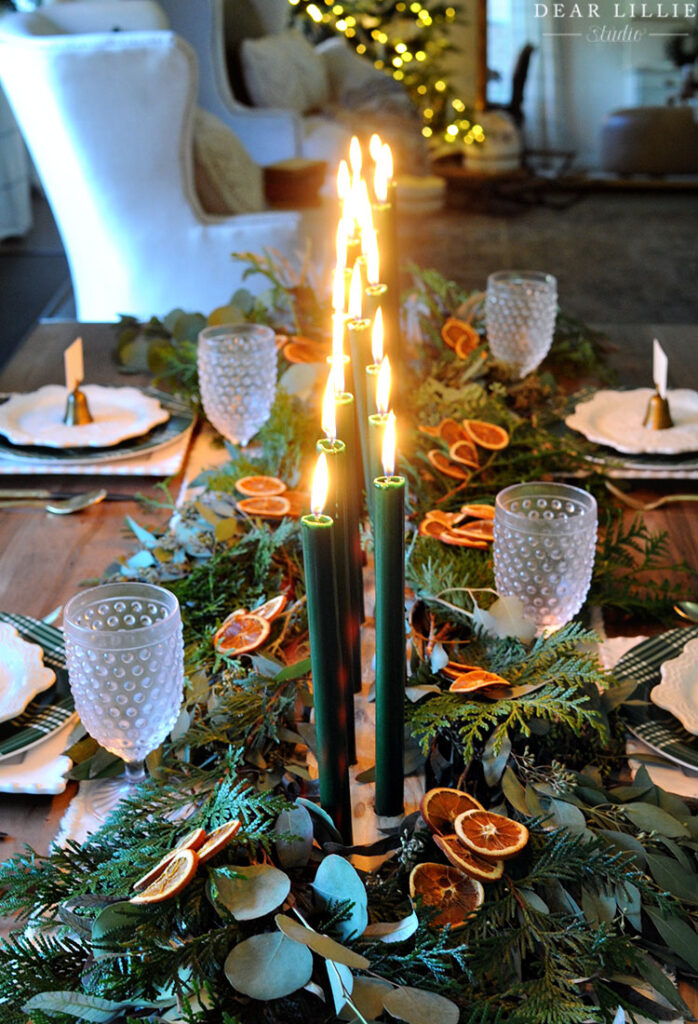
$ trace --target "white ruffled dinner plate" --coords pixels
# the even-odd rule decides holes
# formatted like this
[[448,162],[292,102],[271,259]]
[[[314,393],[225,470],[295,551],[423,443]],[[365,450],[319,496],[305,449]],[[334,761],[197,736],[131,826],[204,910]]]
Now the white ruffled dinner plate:
[[21,638],[17,630],[9,623],[0,623],[0,723],[14,718],[21,714],[35,696],[51,687],[55,681],[55,673],[43,665],[43,650],[38,644],[30,643]]
[[663,663],[661,669],[661,682],[650,691],[651,700],[658,706],[669,712],[680,721],[686,730],[694,735],[698,735],[698,639],[694,639],[686,644],[680,656]]
[[19,445],[33,445],[51,448],[102,448],[115,445],[127,439],[142,436],[169,418],[170,414],[156,399],[133,387],[107,387],[93,384],[82,387],[93,419],[91,424],[70,426],[63,423],[67,394],[66,387],[57,385],[46,385],[31,393],[12,395],[0,408],[0,432],[9,442]]
[[698,392],[691,389],[676,389],[668,392],[668,400],[674,426],[663,430],[653,430],[642,426],[649,399],[655,393],[653,389],[645,388],[626,391],[599,390],[588,400],[577,405],[574,412],[564,420],[568,426],[582,433],[588,440],[611,447],[620,452],[631,454],[675,454],[698,451]]

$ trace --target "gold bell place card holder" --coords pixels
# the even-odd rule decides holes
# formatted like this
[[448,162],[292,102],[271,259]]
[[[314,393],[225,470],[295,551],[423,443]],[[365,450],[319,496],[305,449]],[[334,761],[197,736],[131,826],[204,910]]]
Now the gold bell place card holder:
[[331,815],[346,844],[352,843],[349,765],[355,762],[354,695],[361,687],[360,627],[363,620],[362,558],[359,527],[365,494],[373,531],[375,562],[375,618],[376,676],[375,680],[376,752],[375,810],[378,815],[395,816],[403,812],[404,740],[404,706],[406,670],[404,545],[405,479],[396,473],[396,417],[390,406],[390,367],[400,369],[400,338],[394,181],[390,148],[374,135],[369,146],[374,171],[370,188],[362,174],[363,156],[358,138],[352,138],[349,163],[341,162],[337,178],[340,213],[337,235],[337,259],[332,286],[332,353],[322,409],[323,437],[316,443],[319,454],[313,481],[311,512],[301,519],[313,685],[321,807]]
[[643,426],[653,430],[660,430],[669,428],[674,425],[671,415],[667,395],[668,359],[659,341],[654,338],[653,343],[653,376],[656,392],[650,397],[643,421]]
[[86,396],[80,387],[84,380],[83,340],[79,337],[64,351],[64,364],[67,394],[66,406],[63,421],[67,426],[82,426],[93,422]]

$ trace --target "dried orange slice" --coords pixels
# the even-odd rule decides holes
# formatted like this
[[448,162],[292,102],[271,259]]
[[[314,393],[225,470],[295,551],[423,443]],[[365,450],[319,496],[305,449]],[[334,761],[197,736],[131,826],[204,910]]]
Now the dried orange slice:
[[298,337],[283,346],[283,354],[287,361],[291,363],[302,364],[324,362],[329,354],[329,349],[307,339]]
[[428,826],[433,832],[445,835],[454,834],[454,820],[466,810],[483,809],[481,804],[473,797],[461,790],[445,787],[436,787],[425,793],[420,803],[420,812]]
[[456,834],[469,849],[485,859],[508,859],[519,853],[527,844],[529,836],[528,829],[522,824],[504,816],[489,811],[476,809],[466,811],[455,819],[454,825]]
[[494,528],[492,520],[481,520],[477,519],[467,523],[464,525],[452,528],[455,533],[474,539],[491,542],[494,538]]
[[469,850],[456,835],[440,836],[435,834],[434,839],[435,843],[450,863],[464,871],[471,877],[483,882],[490,882],[498,880],[503,874],[504,862],[500,859],[492,861],[488,861]]
[[501,450],[509,444],[509,434],[505,429],[497,425],[483,421],[464,419],[462,425],[468,436],[478,445],[489,450]]
[[282,494],[286,489],[286,484],[279,479],[271,476],[258,475],[260,476],[248,476],[238,479],[235,484],[236,489],[245,496],[255,497],[256,496],[272,496]]
[[466,439],[467,435],[459,422],[451,418],[445,418],[439,426],[439,437],[442,439],[450,446],[461,440]]
[[133,884],[133,889],[137,892],[144,890],[160,875],[176,855],[177,850],[172,850],[162,858],[153,868],[140,878]]
[[281,495],[271,495],[269,496],[251,497],[243,499],[237,503],[237,508],[246,514],[252,516],[259,516],[265,518],[280,518],[288,514],[291,508],[291,503],[287,498]]
[[418,430],[428,436],[433,437],[440,437],[440,432],[439,434],[440,429],[439,425],[433,426],[419,424],[418,426]]
[[439,539],[444,531],[447,527],[441,522],[435,519],[426,518],[420,522],[418,530],[420,535],[429,537]]
[[466,339],[470,344],[470,351],[479,344],[480,340],[479,336],[469,323],[456,317],[449,317],[442,326],[441,331],[441,336],[444,341],[450,348],[457,349],[458,345],[464,343]]
[[432,466],[444,475],[458,479],[468,479],[469,475],[461,466],[453,462],[441,451],[437,449],[432,449],[427,453],[427,457]]
[[208,836],[206,841],[198,851],[199,862],[203,863],[210,859],[214,856],[230,843],[238,832],[241,826],[241,822],[237,819],[232,820],[221,826],[213,830]]
[[465,331],[455,344],[455,355],[461,359],[466,359],[468,355],[478,347],[481,341],[480,337],[476,330],[469,324],[464,324],[468,329],[467,334]]
[[129,901],[135,904],[144,904],[159,903],[178,895],[188,884],[195,875],[199,862],[199,858],[196,852],[190,849],[181,849],[173,852],[171,859],[164,869],[153,882]]
[[459,533],[455,529],[444,529],[439,538],[442,542],[452,546],[459,546],[485,550],[489,547],[489,544],[485,541]]
[[473,517],[477,519],[481,519],[494,520],[495,510],[494,506],[483,504],[473,503],[475,504],[464,504],[461,508],[461,512],[464,516]]
[[240,610],[236,610],[227,617],[215,633],[213,639],[215,648],[222,652],[229,653],[235,656],[250,652],[260,647],[269,635],[271,628],[269,620],[254,613],[250,613]]
[[452,678],[456,678],[470,671],[479,671],[478,667],[460,663],[452,660],[451,660],[440,670],[446,675]]
[[461,439],[450,445],[449,450],[449,455],[451,459],[458,463],[475,468],[479,467],[479,460],[477,450],[472,441],[468,439]]
[[451,692],[473,692],[477,690],[492,686],[503,686],[508,688],[511,685],[504,678],[496,674],[480,669],[470,670],[455,677],[449,689]]
[[484,890],[480,882],[470,877],[462,870],[454,866],[426,862],[417,865],[411,872],[409,880],[409,891],[412,899],[420,898],[425,905],[440,908],[440,912],[433,918],[433,925],[442,928],[449,924],[452,929],[462,927],[484,901]]
[[461,517],[460,513],[450,513],[437,509],[432,509],[427,512],[425,516],[425,520],[430,521],[434,521],[441,524],[447,528],[451,528]]
[[200,827],[188,833],[177,845],[174,852],[184,849],[191,849],[195,851],[201,847],[207,838],[205,830]]
[[252,613],[271,622],[281,614],[288,601],[288,597],[284,594],[280,594],[275,597],[267,601],[263,604],[253,609]]

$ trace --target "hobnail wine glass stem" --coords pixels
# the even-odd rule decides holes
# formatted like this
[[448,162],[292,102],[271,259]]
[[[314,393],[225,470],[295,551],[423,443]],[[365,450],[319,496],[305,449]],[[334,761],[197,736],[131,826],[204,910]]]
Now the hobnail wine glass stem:
[[125,780],[128,786],[133,786],[143,781],[146,777],[145,765],[143,760],[125,761]]

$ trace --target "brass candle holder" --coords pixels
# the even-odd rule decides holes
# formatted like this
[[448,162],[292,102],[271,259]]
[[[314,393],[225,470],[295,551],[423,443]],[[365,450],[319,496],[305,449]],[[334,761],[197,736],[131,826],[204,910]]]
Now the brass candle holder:
[[650,397],[643,421],[643,426],[652,430],[660,430],[669,428],[674,425],[670,412],[669,404],[667,398],[662,396],[657,392]]
[[93,422],[93,418],[88,405],[87,399],[84,393],[80,388],[81,381],[79,381],[73,390],[68,394],[63,421],[67,426],[77,426],[86,425]]

